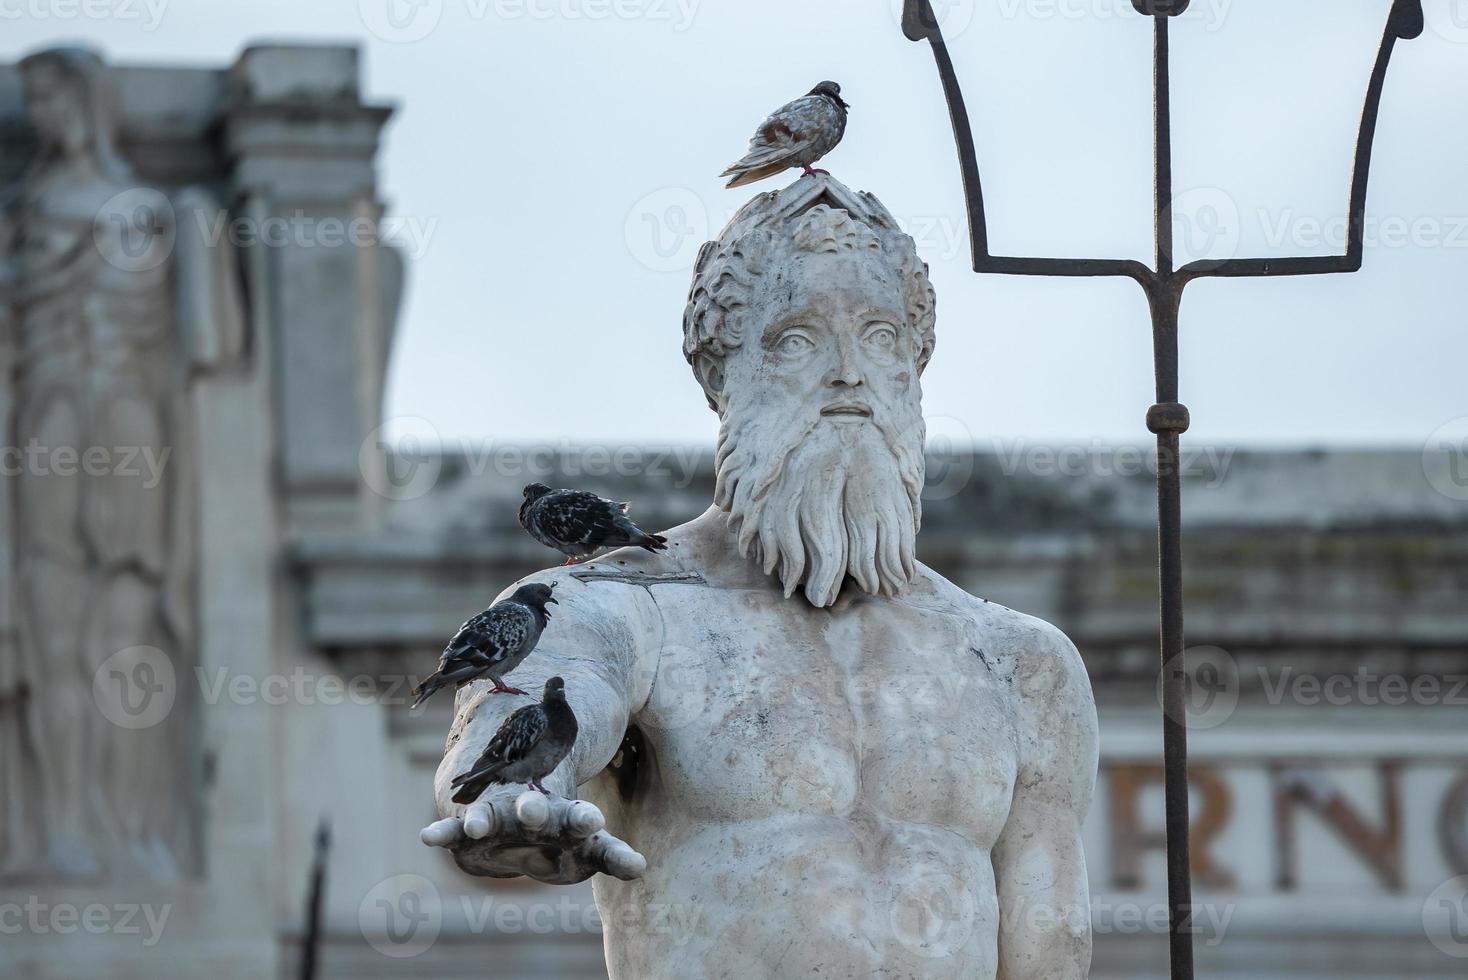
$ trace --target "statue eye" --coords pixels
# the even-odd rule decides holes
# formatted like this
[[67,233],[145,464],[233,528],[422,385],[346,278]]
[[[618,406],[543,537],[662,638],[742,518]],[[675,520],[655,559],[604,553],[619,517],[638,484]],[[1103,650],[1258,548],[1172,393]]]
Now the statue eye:
[[814,348],[814,343],[804,332],[797,330],[791,330],[782,335],[776,343],[776,350],[783,354],[790,355],[802,354]]
[[886,351],[894,348],[897,341],[897,331],[892,325],[884,322],[877,322],[869,325],[864,338],[865,342],[876,347],[881,350]]

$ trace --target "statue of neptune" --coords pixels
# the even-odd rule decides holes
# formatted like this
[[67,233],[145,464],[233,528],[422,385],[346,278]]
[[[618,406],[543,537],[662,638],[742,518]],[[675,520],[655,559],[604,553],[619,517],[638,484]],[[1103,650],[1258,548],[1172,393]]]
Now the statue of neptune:
[[528,690],[559,674],[582,727],[573,754],[545,782],[555,797],[499,785],[465,808],[451,802],[450,779],[468,768],[520,697],[489,695],[487,680],[462,688],[435,790],[441,819],[422,831],[425,843],[449,848],[464,871],[569,884],[593,876],[612,978],[853,977],[1058,980],[1087,976],[1091,945],[1086,872],[1080,837],[1097,770],[1097,724],[1088,679],[1073,645],[1053,626],[967,594],[914,559],[925,467],[920,378],[934,347],[934,292],[913,244],[878,200],[817,175],[749,202],[700,256],[685,317],[684,350],[720,422],[715,502],[705,514],[669,532],[666,554],[620,551],[577,569],[546,571],[526,581],[557,581],[558,615],[516,678]]

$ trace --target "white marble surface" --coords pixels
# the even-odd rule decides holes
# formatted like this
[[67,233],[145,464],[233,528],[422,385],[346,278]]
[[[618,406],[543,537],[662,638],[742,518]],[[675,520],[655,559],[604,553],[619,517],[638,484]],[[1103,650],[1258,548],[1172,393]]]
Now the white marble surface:
[[[1096,718],[1088,680],[1073,646],[1055,627],[964,593],[913,558],[923,474],[920,375],[932,350],[933,296],[920,262],[879,202],[816,176],[753,201],[704,257],[694,288],[684,348],[722,424],[716,506],[671,532],[665,557],[619,552],[574,570],[550,570],[531,579],[558,582],[559,609],[539,648],[516,675],[526,688],[561,674],[583,733],[572,757],[547,782],[560,796],[547,800],[501,786],[465,809],[449,802],[449,780],[468,766],[519,698],[465,687],[436,785],[441,820],[423,831],[425,843],[449,847],[465,871],[571,883],[592,876],[606,931],[608,970],[614,978],[836,976],[1061,978],[1086,976],[1091,952],[1086,872],[1080,837],[1097,770]],[[630,726],[643,739],[634,777],[608,771]]]

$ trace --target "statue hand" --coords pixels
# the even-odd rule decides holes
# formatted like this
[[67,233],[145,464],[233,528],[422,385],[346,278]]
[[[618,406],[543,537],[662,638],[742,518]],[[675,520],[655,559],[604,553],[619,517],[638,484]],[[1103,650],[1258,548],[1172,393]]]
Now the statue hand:
[[550,884],[578,883],[600,871],[626,881],[640,877],[646,869],[646,859],[620,839],[604,831],[605,820],[599,809],[589,802],[545,795],[516,786],[494,785],[465,810],[463,817],[444,818],[424,828],[419,836],[426,845],[449,848],[461,870],[477,875],[499,877],[528,876]]

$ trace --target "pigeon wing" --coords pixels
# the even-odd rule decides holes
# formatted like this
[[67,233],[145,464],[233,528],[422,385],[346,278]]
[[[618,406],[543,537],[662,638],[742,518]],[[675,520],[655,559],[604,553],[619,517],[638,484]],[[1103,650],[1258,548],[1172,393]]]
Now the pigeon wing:
[[616,531],[615,519],[621,512],[618,504],[587,491],[561,490],[545,496],[537,514],[542,530],[558,541],[568,544],[590,546],[599,545]]
[[507,766],[523,760],[544,737],[547,727],[546,713],[541,705],[533,704],[518,709],[505,720],[476,762],[472,769],[454,778],[451,785],[458,786],[471,780],[490,776]]
[[746,156],[726,169],[720,176],[727,176],[748,171],[784,165],[809,147],[816,135],[811,124],[824,108],[824,99],[819,96],[805,96],[782,107],[765,120],[751,140]]
[[474,665],[483,668],[492,666],[521,649],[532,627],[532,613],[518,603],[506,601],[497,604],[463,624],[443,653],[441,660],[441,669],[453,665]]

